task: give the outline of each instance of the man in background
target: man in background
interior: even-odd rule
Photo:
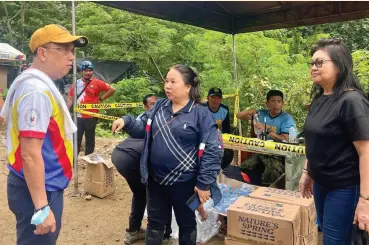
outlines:
[[[204,104],[212,113],[213,117],[222,133],[230,134],[231,132],[229,112],[229,110],[227,106],[221,103],[223,98],[222,90],[219,88],[212,88],[208,91],[208,95],[207,97],[208,101]],[[233,159],[234,154],[232,149],[224,149],[224,153],[221,164],[221,168],[224,169],[229,166]]]
[[[296,125],[291,115],[283,111],[284,101],[284,96],[282,91],[276,90],[271,90],[267,93],[266,102],[267,109],[255,110],[257,109],[251,109],[237,113],[237,118],[243,120],[252,120],[256,112],[259,116],[260,122],[255,125],[258,129],[267,133],[267,139],[271,139],[275,141],[281,141],[285,140],[288,141],[289,134],[289,130],[291,127]],[[245,160],[241,165],[241,170],[248,174],[253,183],[251,184],[268,186],[280,177],[284,172],[284,157],[278,156],[258,154],[253,154],[251,158]],[[266,121],[266,129],[265,125],[264,121]]]
[[[226,133],[227,134],[231,133],[230,121],[229,114],[229,110],[227,106],[221,103],[223,98],[222,90],[219,88],[211,88],[208,92],[208,98],[207,96],[208,101],[204,104],[212,113],[215,120],[218,126],[222,133]]]
[[[93,77],[93,73],[94,69],[92,62],[88,61],[83,61],[80,66],[82,77],[81,79],[77,80],[77,104],[96,104],[101,103],[110,97],[115,93],[115,89],[111,86],[105,82]],[[95,146],[95,133],[97,122],[97,118],[91,116],[78,113],[77,116],[77,127],[78,129],[77,134],[78,154],[80,151],[83,135],[85,135],[85,155],[88,155],[94,152]],[[74,87],[72,84],[68,96],[68,106],[69,108],[73,105]],[[91,112],[98,113],[98,109],[89,109],[85,111]],[[101,95],[102,92],[106,92],[105,93]]]

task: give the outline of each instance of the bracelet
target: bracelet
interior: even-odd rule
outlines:
[[[49,206],[49,204],[45,204],[47,205],[41,207],[41,208],[38,209],[34,209],[34,213],[38,212],[39,211],[44,209]]]
[[[365,196],[361,194],[360,193],[360,198],[364,199],[365,200],[369,201],[369,196]]]

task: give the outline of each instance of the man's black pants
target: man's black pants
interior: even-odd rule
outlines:
[[[77,131],[77,135],[78,153],[80,152],[83,135],[85,134],[85,155],[88,155],[94,152],[95,144],[95,131],[97,123],[98,118],[77,118],[77,126],[78,130]]]
[[[146,206],[146,186],[141,183],[140,164],[140,160],[141,154],[137,152],[131,151],[127,152],[116,148],[113,151],[111,159],[118,171],[126,180],[133,194],[131,208],[131,213],[129,219],[129,231],[135,231],[140,230]],[[172,234],[171,225],[171,209],[170,209],[168,218],[166,224],[166,231],[164,237],[167,238]]]

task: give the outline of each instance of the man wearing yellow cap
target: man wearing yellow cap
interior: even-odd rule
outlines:
[[[63,98],[53,81],[66,75],[72,67],[74,57],[74,48],[86,46],[88,41],[86,37],[71,35],[64,27],[52,24],[39,29],[34,32],[29,43],[30,50],[33,54],[33,64],[25,71],[16,78],[9,89],[7,97],[0,114],[7,122],[7,140],[8,166],[9,170],[7,191],[9,208],[16,215],[17,245],[52,245],[56,244],[61,227],[61,220],[63,208],[63,191],[68,185],[72,175],[73,152],[72,135],[76,129]]]

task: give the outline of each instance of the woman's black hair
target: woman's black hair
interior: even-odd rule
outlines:
[[[189,95],[191,99],[198,103],[202,102],[201,101],[200,82],[200,78],[196,72],[193,69],[186,65],[181,64],[177,64],[172,67],[172,68],[178,71],[181,75],[186,85],[191,85],[191,87]]]
[[[358,78],[353,71],[353,59],[349,49],[341,40],[335,39],[319,39],[311,49],[311,56],[313,56],[316,51],[321,50],[326,51],[335,66],[339,71],[336,82],[333,88],[333,94],[334,98],[340,97],[344,91],[348,89],[352,89],[357,91],[361,93],[366,97]],[[323,89],[320,85],[314,84],[311,91],[311,98],[313,102],[324,93]]]

